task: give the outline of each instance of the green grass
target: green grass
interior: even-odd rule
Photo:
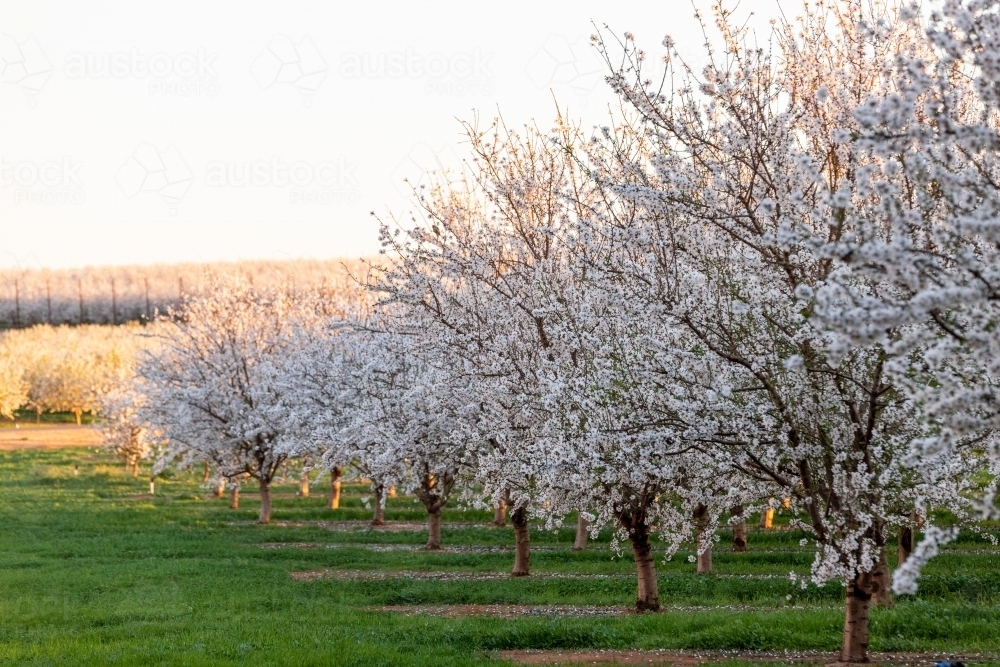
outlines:
[[[490,528],[486,512],[445,510],[444,544],[465,549],[435,553],[420,551],[425,533],[361,530],[370,515],[360,499],[371,491],[347,484],[341,510],[324,510],[326,484],[315,485],[312,499],[294,498],[295,484],[277,485],[274,520],[296,525],[255,526],[257,498],[245,492],[240,510],[230,511],[225,500],[213,499],[193,475],[180,474],[158,482],[156,498],[146,498],[148,480],[130,478],[103,452],[76,450],[0,451],[0,664],[73,665],[462,665],[494,662],[496,650],[535,648],[659,648],[757,650],[836,650],[840,640],[842,589],[838,584],[802,589],[789,582],[788,572],[807,573],[812,556],[797,544],[802,535],[791,531],[751,532],[749,554],[733,554],[725,550],[726,534],[714,556],[716,575],[695,575],[685,552],[658,566],[663,613],[606,617],[444,618],[377,611],[383,605],[490,603],[602,605],[630,605],[636,587],[630,558],[615,558],[606,533],[583,552],[571,551],[572,530],[533,531],[532,569],[536,576],[523,579],[433,580],[390,575],[393,571],[508,572],[512,561],[510,528]],[[1000,652],[1000,550],[969,534],[929,565],[917,597],[899,600],[895,608],[873,610],[871,648],[876,651]],[[293,580],[289,572],[320,569],[382,571],[389,578]],[[409,497],[389,500],[387,520],[423,521],[425,512]],[[330,531],[321,521],[359,519],[359,530]],[[260,548],[264,542],[309,542],[319,548]]]
[[[34,410],[26,409],[19,409],[14,412],[15,420],[4,418],[0,418],[0,427],[13,427],[16,421],[25,424],[32,424],[37,422],[44,424],[76,424],[76,416],[71,412],[43,412],[37,415]],[[81,423],[86,425],[98,423],[95,414],[91,412],[84,412],[81,416]]]

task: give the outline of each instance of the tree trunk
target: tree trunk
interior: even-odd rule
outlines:
[[[139,478],[139,464],[138,457],[134,457],[132,461],[132,474],[133,478]]]
[[[36,407],[35,410],[36,418],[35,423],[38,424],[40,423],[40,416],[42,411],[40,407]]]
[[[75,417],[77,427],[82,425],[82,411],[78,408],[74,408],[72,411]]]
[[[269,523],[271,519],[271,504],[270,483],[260,480],[260,491],[261,505],[258,523],[263,524]]]
[[[391,486],[389,487],[388,496],[390,498],[396,498],[397,496],[397,491],[395,486]]]
[[[220,478],[217,483],[214,493],[215,498],[222,498],[224,494],[226,483],[225,479]]]
[[[384,485],[380,484],[375,487],[375,505],[373,517],[370,525],[377,526],[385,525],[384,515],[385,503],[385,492]]]
[[[230,502],[229,509],[235,510],[239,508],[240,494],[240,486],[239,482],[235,482],[231,490],[230,498]]]
[[[840,658],[842,662],[858,663],[867,661],[867,652],[869,640],[869,611],[872,594],[872,573],[860,573],[848,586],[846,600],[846,607],[842,650]]]
[[[202,483],[207,483],[210,478],[210,469],[208,461],[204,462],[203,472]]]
[[[507,508],[505,500],[501,499],[496,507],[494,511],[493,524],[496,526],[501,527],[506,525],[506,510]]]
[[[898,557],[898,562],[897,567],[901,566],[909,557],[912,553],[914,546],[914,529],[912,523],[915,518],[914,513],[910,513],[911,523],[906,525],[901,526],[898,541],[898,547],[897,551]]]
[[[730,511],[731,517],[739,519],[732,524],[733,536],[733,541],[732,550],[735,552],[747,552],[747,527],[745,519],[743,515],[744,509],[742,505],[734,505]]]
[[[303,498],[308,498],[310,493],[310,483],[309,476],[307,471],[303,471],[300,479],[299,490],[299,496]]]
[[[638,589],[636,606],[639,611],[659,611],[658,588],[655,565],[649,543],[648,532],[644,531],[642,535],[632,535],[630,539],[637,570]]]
[[[331,471],[331,489],[330,500],[328,505],[328,509],[339,509],[341,490],[342,469],[339,467],[334,467]]]
[[[149,483],[149,494],[151,495],[155,495],[155,477],[151,477]]]
[[[585,549],[587,545],[589,534],[589,522],[584,515],[582,511],[578,511],[578,516],[575,539],[573,546],[573,550],[579,551]]]
[[[440,509],[436,509],[428,512],[428,540],[426,546],[427,550],[441,550],[441,516]]]
[[[709,521],[708,508],[703,504],[699,503],[694,509],[693,516],[695,523],[695,539],[697,554],[697,561],[696,570],[699,574],[712,572],[712,535],[707,534]]]
[[[528,516],[526,508],[522,506],[514,510],[511,515],[511,519],[514,530],[515,538],[515,561],[512,576],[516,577],[529,575],[530,571],[530,536],[528,524]]]
[[[645,521],[645,516],[627,512],[619,513],[619,521],[628,532],[637,572],[637,598],[636,607],[638,611],[658,611],[660,607],[658,596],[658,588],[655,565],[649,541],[649,528]]]
[[[773,522],[775,514],[775,509],[771,508],[767,508],[762,515],[762,523],[761,527],[768,529],[773,529]]]
[[[891,590],[891,577],[885,548],[880,549],[879,559],[872,573],[872,597],[875,605],[883,607],[892,607],[894,602]]]

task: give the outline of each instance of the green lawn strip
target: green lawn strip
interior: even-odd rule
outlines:
[[[807,575],[812,558],[796,530],[750,531],[750,553],[728,552],[724,530],[714,556],[716,575],[694,575],[688,549],[657,565],[663,613],[619,616],[439,617],[381,610],[387,606],[490,604],[628,606],[634,601],[636,581],[628,549],[616,556],[607,530],[582,553],[570,550],[573,530],[533,531],[533,576],[519,580],[503,577],[512,565],[512,529],[490,527],[488,511],[447,511],[443,553],[422,551],[425,532],[331,528],[331,522],[370,517],[360,500],[371,491],[361,484],[345,484],[344,510],[325,510],[324,487],[317,483],[310,498],[294,498],[295,480],[279,486],[274,518],[283,525],[259,526],[254,523],[256,498],[247,492],[237,512],[202,488],[197,472],[172,475],[158,483],[156,496],[148,499],[148,478],[131,479],[103,452],[76,450],[0,451],[0,664],[365,665],[481,664],[501,649],[642,648],[709,650],[834,650],[839,646],[843,589],[838,585],[800,587],[788,578],[789,571]],[[872,611],[872,648],[876,651],[1000,652],[1000,552],[980,537],[964,533],[954,546],[928,566],[917,597],[899,600],[895,608]],[[402,496],[389,501],[388,520],[420,523],[426,515]],[[291,572],[330,570],[334,575],[306,582],[291,578]],[[313,543],[317,548],[262,548],[267,543]],[[443,573],[459,578],[427,579],[423,573]]]

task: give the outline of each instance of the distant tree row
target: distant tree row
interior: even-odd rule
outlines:
[[[254,284],[291,291],[329,286],[333,288],[348,278],[346,268],[357,267],[356,260],[330,260],[262,261],[234,263],[153,265],[147,266],[106,266],[64,270],[34,269],[30,270],[10,269],[0,271],[0,328],[22,328],[40,324],[117,324],[136,321],[151,321],[157,312],[163,313],[179,305],[185,293],[198,289],[207,272],[222,273],[238,272]]]
[[[87,325],[78,327],[39,325],[26,329],[0,333],[0,415],[11,419],[17,409],[24,408],[33,409],[38,417],[44,412],[73,412],[79,425],[84,412],[99,413],[103,397],[114,387],[132,375],[137,352],[152,339],[139,335],[143,327],[134,324],[117,327]]]

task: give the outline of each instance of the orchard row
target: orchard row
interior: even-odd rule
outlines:
[[[460,172],[440,173],[416,193],[412,217],[380,221],[384,254],[335,300],[308,289],[292,294],[235,277],[217,277],[156,327],[156,339],[135,365],[134,377],[106,395],[106,425],[161,465],[210,466],[222,480],[256,479],[262,492],[261,522],[270,520],[269,488],[276,472],[291,457],[331,470],[350,467],[380,491],[391,486],[415,494],[428,510],[430,548],[439,545],[441,507],[453,502],[508,508],[516,535],[515,575],[529,572],[529,518],[551,526],[580,511],[593,531],[610,525],[635,556],[640,611],[659,608],[654,550],[673,554],[682,542],[695,540],[705,569],[718,525],[785,502],[816,552],[808,583],[846,585],[843,661],[866,660],[869,605],[888,595],[890,541],[921,528],[923,539],[890,578],[897,595],[915,592],[921,566],[964,525],[978,530],[997,510],[1000,331],[1000,134],[1000,23],[997,0],[954,1],[929,17],[903,3],[841,0],[803,7],[798,20],[777,23],[766,50],[719,6],[715,11],[720,44],[702,72],[690,71],[668,36],[662,43],[665,77],[648,81],[649,57],[628,35],[612,47],[594,37],[622,106],[605,127],[585,130],[559,114],[552,128],[472,122],[464,126],[470,158]]]

